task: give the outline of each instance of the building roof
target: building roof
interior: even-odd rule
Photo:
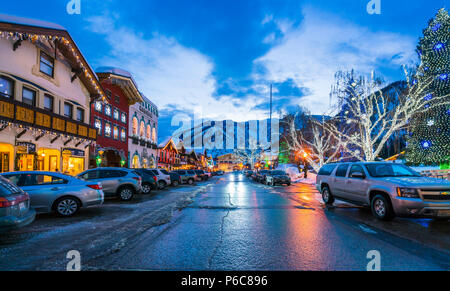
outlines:
[[[113,84],[119,86],[125,94],[128,100],[130,105],[132,105],[138,102],[143,102],[143,98],[133,77],[132,74],[125,70],[119,68],[113,67],[100,67],[96,69],[96,73],[101,82],[105,81],[109,81]]]
[[[60,25],[44,21],[2,14],[0,14],[0,31],[6,33],[11,33],[12,37],[18,41],[30,41],[33,43],[46,41],[54,43],[57,52],[63,55],[74,71],[77,71],[76,75],[85,86],[90,94],[92,99],[101,98],[105,98],[105,94],[96,75],[70,35],[66,29]]]

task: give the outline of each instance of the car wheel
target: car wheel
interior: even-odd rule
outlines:
[[[392,220],[395,216],[392,206],[390,202],[387,198],[382,195],[377,195],[372,199],[371,204],[371,209],[373,214],[376,218],[380,220],[387,221]]]
[[[133,189],[130,187],[124,187],[120,189],[118,194],[119,198],[123,201],[130,201],[133,197],[135,193],[134,189]]]
[[[326,205],[332,205],[334,203],[335,199],[333,195],[331,193],[330,189],[326,186],[325,186],[322,191],[322,198]]]
[[[290,183],[285,184],[289,187],[290,185],[291,187],[291,183]]]
[[[59,199],[55,204],[55,209],[57,213],[61,216],[65,217],[69,217],[72,216],[77,213],[80,207],[80,205],[77,199],[70,197],[66,197]]]
[[[187,183],[190,185],[192,185],[194,182],[194,180],[192,179],[188,179]]]
[[[151,193],[152,187],[149,183],[146,183],[142,185],[142,193],[146,195]]]
[[[164,189],[166,186],[166,182],[164,181],[160,181],[159,180],[158,185],[160,189]]]

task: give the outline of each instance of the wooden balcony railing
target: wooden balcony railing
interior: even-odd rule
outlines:
[[[97,140],[97,130],[88,124],[82,123],[40,108],[29,105],[0,95],[0,120],[6,121],[45,130],[91,140]]]

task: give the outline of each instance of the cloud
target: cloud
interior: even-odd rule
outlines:
[[[261,102],[257,96],[251,95],[239,99],[231,92],[227,95],[217,95],[217,82],[213,75],[214,65],[212,60],[197,50],[183,46],[173,38],[154,33],[150,36],[146,36],[127,27],[118,25],[119,21],[118,17],[95,16],[88,19],[89,25],[88,29],[103,36],[110,47],[110,51],[101,59],[97,61],[98,65],[107,66],[115,66],[130,71],[134,77],[141,91],[154,102],[162,110],[171,110],[175,105],[178,110],[189,112],[201,110],[204,117],[217,120],[230,119],[241,121],[260,118],[264,112],[260,110],[251,110]]]
[[[254,61],[254,78],[279,82],[293,80],[298,87],[306,88],[309,94],[295,101],[306,107],[314,114],[326,113],[329,109],[331,104],[329,96],[330,89],[334,79],[334,73],[338,70],[346,70],[353,69],[362,73],[368,73],[380,67],[394,69],[399,68],[403,64],[410,64],[415,58],[415,39],[399,34],[388,32],[375,32],[328,14],[306,7],[303,11],[304,20],[296,27],[291,21],[273,19],[283,34],[281,40],[264,55]]]

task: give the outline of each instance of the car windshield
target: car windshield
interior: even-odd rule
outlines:
[[[420,175],[419,174],[408,167],[403,165],[395,164],[365,164],[366,168],[368,169],[369,173],[372,177],[420,177]]]
[[[271,174],[274,175],[286,175],[286,173],[282,171],[272,171]]]

